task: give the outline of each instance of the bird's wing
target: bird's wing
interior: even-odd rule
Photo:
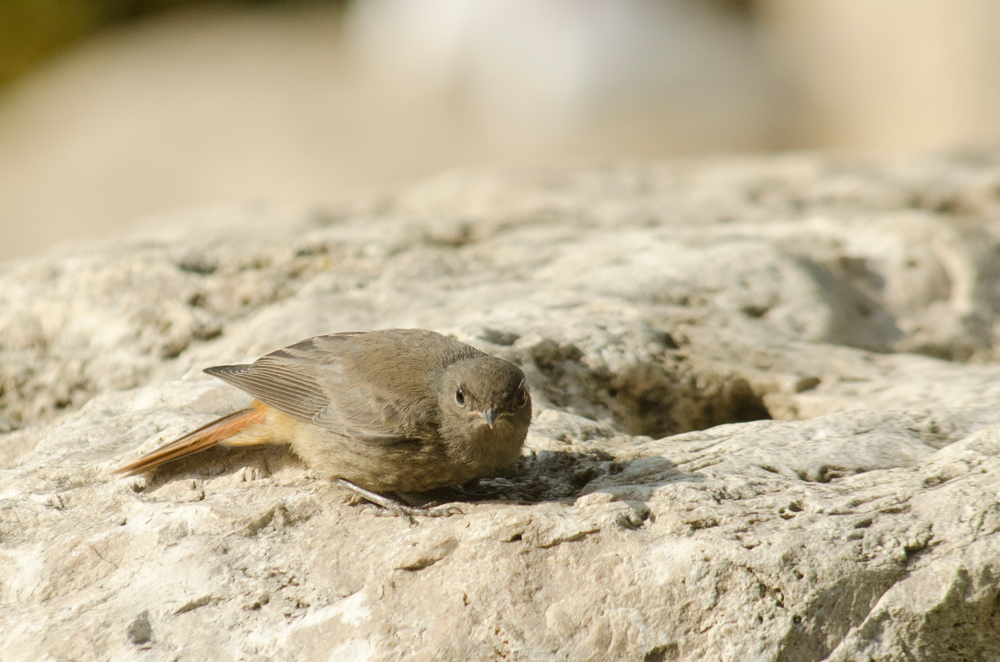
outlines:
[[[258,400],[296,419],[317,424],[334,432],[367,443],[387,445],[416,441],[436,427],[436,407],[418,384],[405,383],[391,367],[366,371],[367,363],[360,358],[366,348],[359,345],[360,333],[345,333],[308,339],[267,355],[249,365],[220,366],[206,369],[207,373],[243,390]]]

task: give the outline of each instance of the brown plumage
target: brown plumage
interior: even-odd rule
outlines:
[[[116,471],[128,474],[143,472],[222,443],[234,446],[284,442],[309,466],[326,478],[344,480],[372,491],[422,491],[457,484],[490,474],[514,461],[520,455],[531,417],[531,404],[523,372],[514,364],[484,353],[458,341],[430,331],[409,328],[313,337],[267,355],[252,364],[209,367],[206,371],[256,398],[250,407],[218,419]]]

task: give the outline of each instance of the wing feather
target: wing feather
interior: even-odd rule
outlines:
[[[327,405],[327,401],[316,383],[286,370],[275,371],[255,365],[242,365],[220,366],[206,369],[205,372],[241,389],[262,402],[300,420],[310,421],[317,412]]]

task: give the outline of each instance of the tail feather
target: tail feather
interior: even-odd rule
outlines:
[[[216,445],[248,427],[254,424],[263,422],[266,417],[266,413],[261,404],[255,401],[252,406],[232,413],[215,420],[163,446],[133,462],[116,470],[116,474],[134,475],[199,452]]]

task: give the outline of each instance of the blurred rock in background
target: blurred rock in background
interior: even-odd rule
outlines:
[[[861,150],[922,150],[961,147],[996,146],[1000,141],[1000,78],[996,74],[1000,61],[1000,4],[987,0],[885,0],[873,3],[860,0],[815,0],[803,3],[792,0],[758,0],[754,3],[761,42],[766,46],[773,75],[782,80],[792,102],[794,122],[781,130],[785,146]]]
[[[993,73],[1000,62],[1000,7],[986,0],[895,0],[872,5],[861,0],[715,0],[368,0],[364,2],[246,2],[222,6],[179,0],[68,1],[11,0],[0,9],[0,134],[0,258],[34,253],[53,243],[104,234],[167,209],[235,202],[284,206],[332,206],[360,193],[454,167],[585,163],[741,151],[829,148],[896,150],[979,147],[999,139],[1000,81]]]

